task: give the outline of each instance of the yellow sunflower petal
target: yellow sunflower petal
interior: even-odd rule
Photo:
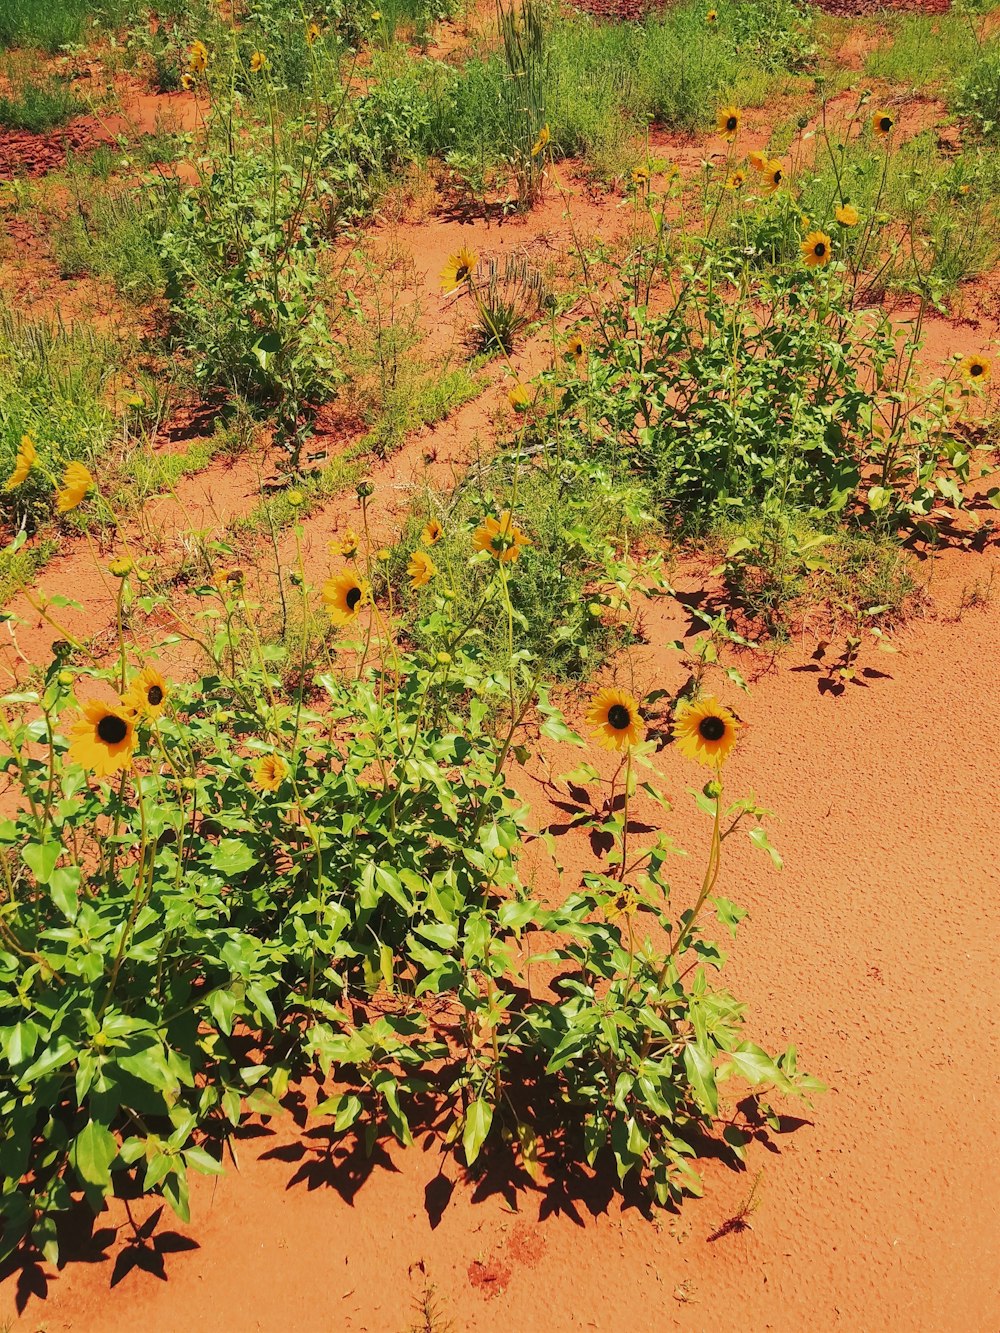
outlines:
[[[724,762],[735,743],[739,723],[732,713],[711,696],[706,695],[679,706],[675,714],[674,737],[680,752],[688,758],[718,768]]]

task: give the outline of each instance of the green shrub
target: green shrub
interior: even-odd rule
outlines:
[[[327,599],[355,617],[385,670],[316,671],[309,590],[302,589],[303,649],[291,662],[248,632],[241,586],[227,576],[205,592],[210,674],[190,687],[172,686],[146,661],[143,676],[96,672],[140,714],[93,702],[68,732],[71,683],[90,684],[64,660],[53,663],[40,693],[4,698],[0,720],[23,806],[0,825],[4,909],[0,929],[0,1254],[59,1256],[58,1220],[84,1200],[96,1214],[112,1191],[158,1193],[188,1219],[188,1171],[219,1173],[222,1144],[248,1115],[274,1115],[292,1084],[308,1097],[310,1116],[371,1150],[384,1137],[412,1143],[413,1117],[428,1114],[471,1169],[485,1151],[535,1177],[546,1155],[604,1163],[666,1204],[699,1187],[693,1142],[718,1122],[720,1088],[736,1077],[767,1116],[769,1090],[804,1095],[818,1086],[798,1073],[794,1047],[775,1059],[745,1039],[742,1006],[709,980],[725,956],[706,933],[705,904],[733,934],[743,911],[714,891],[723,839],[741,824],[768,850],[755,801],[728,802],[718,781],[700,803],[713,820],[709,866],[700,900],[681,915],[670,903],[664,835],[644,849],[624,841],[640,765],[651,765],[655,741],[634,744],[607,782],[587,763],[565,777],[569,793],[590,787],[594,824],[615,848],[562,903],[549,909],[532,896],[516,872],[526,816],[506,777],[531,708],[553,738],[580,743],[548,701],[536,665],[517,655],[501,670],[485,670],[473,634],[438,597],[425,632],[447,649],[408,655],[380,637],[382,621],[335,589]],[[720,1150],[740,1159],[749,1135],[727,1116]],[[523,968],[546,962],[555,980],[525,989]],[[501,601],[511,579],[484,553]],[[305,694],[284,691],[278,672],[288,668]],[[118,586],[127,611],[133,596],[127,573]]]
[[[159,242],[178,339],[194,359],[195,376],[206,390],[220,390],[277,411],[277,438],[288,450],[296,468],[313,404],[330,397],[340,375],[334,363],[332,338],[319,291],[319,241],[312,216],[311,181],[278,159],[275,147],[260,152],[261,146],[249,140],[225,159],[215,159],[214,168],[197,187],[180,191],[168,225]]]

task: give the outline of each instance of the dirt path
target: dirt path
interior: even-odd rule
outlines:
[[[1000,963],[996,838],[1000,809],[990,752],[1000,724],[996,671],[1000,626],[994,605],[955,615],[963,597],[1000,565],[994,545],[984,555],[958,551],[938,559],[927,617],[907,626],[898,655],[878,657],[840,696],[821,692],[809,642],[767,666],[749,698],[735,700],[749,727],[726,773],[733,794],[751,787],[780,815],[773,837],[786,859],[780,876],[748,844],[737,844],[724,866],[722,890],[751,910],[729,966],[729,984],[749,1005],[750,1034],[766,1046],[796,1042],[802,1065],[830,1084],[809,1122],[751,1147],[748,1173],[705,1161],[706,1197],[649,1221],[635,1207],[623,1209],[604,1181],[505,1199],[488,1176],[475,1187],[433,1148],[394,1151],[370,1168],[285,1124],[241,1143],[241,1172],[194,1183],[191,1227],[164,1217],[157,1249],[123,1250],[129,1230],[118,1207],[103,1222],[99,1247],[62,1271],[29,1279],[48,1299],[31,1301],[17,1328],[109,1333],[135,1329],[271,1330],[287,1326],[402,1333],[411,1325],[413,1299],[433,1283],[444,1315],[463,1333],[644,1329],[897,1330],[901,1333],[986,1333],[1000,1322],[995,1282],[1000,1194],[993,1125]],[[700,775],[668,748],[657,762],[676,804],[665,825],[693,852],[679,889],[696,874],[702,823],[683,793]],[[649,617],[649,646],[632,659],[637,683],[672,684],[680,668],[665,643],[677,633],[679,607],[672,603]],[[741,1204],[761,1169],[760,1202],[749,1231],[708,1240]],[[557,816],[527,773],[520,783],[539,820]],[[590,853],[566,834],[559,851],[570,868]],[[0,1294],[0,1312],[15,1301],[10,1282]]]

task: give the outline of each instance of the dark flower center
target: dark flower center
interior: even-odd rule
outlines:
[[[469,270],[468,266],[463,264],[464,265],[459,265],[456,271],[456,281],[459,282],[464,281],[469,275]]]
[[[774,172],[772,179],[775,184],[780,184],[783,176],[782,170],[778,170]]]
[[[699,733],[704,740],[711,742],[717,742],[723,738],[726,729],[724,721],[716,716],[707,716],[700,721],[698,727]]]
[[[124,741],[128,733],[127,723],[121,718],[113,714],[107,714],[101,718],[97,725],[96,731],[100,740],[109,745],[116,745]]]
[[[360,601],[362,596],[361,588],[354,586],[348,590],[345,598],[346,604],[349,610],[353,611]]]
[[[891,118],[887,116],[883,116],[880,120],[879,124],[882,131],[887,133],[892,128],[893,122]]]
[[[814,253],[818,258],[822,258],[826,252],[826,245],[822,242],[817,242],[814,246]]]
[[[984,368],[982,364],[978,363],[973,363],[970,367],[970,375],[973,377],[981,376],[984,372]]]
[[[623,705],[619,704],[614,704],[608,709],[607,720],[609,725],[616,730],[625,730],[631,725],[632,719],[629,709]]]
[[[158,706],[162,703],[164,696],[163,689],[158,685],[153,684],[147,691],[147,701],[152,706]]]
[[[735,116],[728,116],[726,123],[726,127],[727,131],[736,131],[738,124],[738,118]]]

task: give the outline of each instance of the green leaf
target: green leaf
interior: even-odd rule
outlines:
[[[684,1047],[684,1061],[687,1074],[699,1105],[708,1115],[714,1117],[718,1111],[718,1092],[712,1060],[700,1047],[690,1043]]]
[[[491,1127],[494,1111],[492,1105],[480,1098],[473,1102],[469,1108],[466,1116],[463,1137],[463,1145],[467,1163],[471,1166],[477,1158]]]
[[[778,870],[783,869],[783,861],[781,856],[768,839],[767,831],[759,826],[749,831],[749,839],[754,846],[767,853]]]
[[[48,885],[57,861],[64,850],[60,842],[49,839],[41,843],[33,842],[26,845],[22,851],[22,858],[40,885]]]
[[[210,856],[210,865],[221,873],[228,876],[241,874],[247,871],[255,864],[257,859],[242,840],[234,838],[223,838]]]
[[[117,1141],[106,1126],[91,1120],[79,1134],[73,1144],[70,1155],[72,1164],[81,1180],[86,1184],[107,1190],[111,1183],[111,1165],[118,1153]]]
[[[49,883],[50,892],[54,905],[71,921],[75,920],[78,908],[78,894],[81,876],[80,868],[72,866],[58,867],[51,872]]]

